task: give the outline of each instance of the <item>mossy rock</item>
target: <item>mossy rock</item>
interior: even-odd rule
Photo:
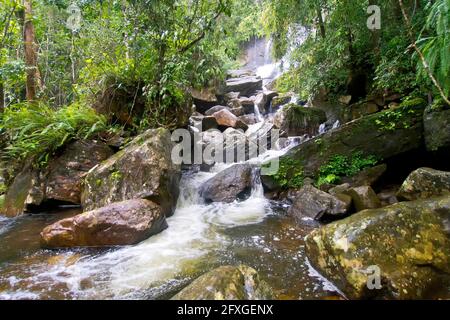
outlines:
[[[440,108],[436,108],[428,107],[424,114],[424,119],[425,141],[426,147],[428,151],[441,151],[443,150],[450,151],[450,109]]]
[[[290,150],[287,154],[280,158],[280,162],[287,158],[294,160],[303,171],[305,177],[317,178],[320,168],[336,155],[342,155],[348,157],[358,152],[364,155],[371,155],[381,160],[390,158],[404,153],[409,151],[421,149],[423,145],[423,107],[418,106],[416,107],[406,107],[397,109],[395,115],[397,124],[395,129],[389,130],[379,123],[392,117],[392,111],[386,111],[367,116],[343,125],[342,127],[310,140]],[[276,173],[268,173],[264,179],[266,181],[271,180]]]
[[[269,300],[273,299],[273,294],[272,290],[266,282],[261,280],[256,270],[242,265],[237,267],[233,266],[222,266],[203,275],[197,279],[172,298],[172,300]]]
[[[4,205],[5,195],[0,195],[0,214],[2,210]]]
[[[316,135],[319,131],[319,126],[327,120],[325,112],[316,108],[308,108],[294,104],[290,104],[285,106],[276,113],[274,120],[274,125],[278,128],[283,131],[289,136],[301,136],[306,134],[310,136]]]
[[[446,195],[450,195],[450,172],[441,171],[428,168],[419,168],[410,174],[404,182],[397,194],[397,198],[404,200],[414,200]]]
[[[444,289],[450,278],[450,241],[448,232],[450,213],[450,196],[438,198],[400,203],[380,209],[366,210],[312,232],[306,238],[306,252],[309,260],[318,271],[330,280],[351,299],[379,298],[390,299],[418,299],[431,297],[435,290]],[[367,272],[375,266],[379,268],[381,277],[381,288],[371,290],[369,285],[371,272]]]
[[[173,214],[179,194],[179,183],[181,176],[181,167],[172,162],[171,155],[173,145],[170,133],[167,129],[160,128],[149,130],[138,136],[125,148],[97,166],[87,174],[84,183],[84,189],[82,195],[82,204],[84,211],[89,211],[106,206],[112,203],[135,199],[145,199],[153,201],[162,207],[165,215],[169,216]]]

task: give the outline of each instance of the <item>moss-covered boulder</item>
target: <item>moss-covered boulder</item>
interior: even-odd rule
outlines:
[[[276,113],[274,120],[274,125],[289,136],[300,136],[304,135],[315,136],[319,131],[319,126],[327,120],[325,112],[319,109],[300,106],[294,104],[290,104],[285,106]]]
[[[113,151],[106,144],[95,141],[77,141],[70,144],[62,151],[60,155],[50,160],[48,166],[44,169],[35,169],[31,163],[27,164],[15,178],[9,187],[5,200],[5,214],[10,217],[15,217],[27,211],[33,211],[33,209],[47,202],[58,202],[76,204],[81,204],[81,196],[83,179],[92,168],[113,155]]]
[[[293,94],[291,93],[286,93],[288,94],[284,94],[274,97],[272,100],[270,108],[272,112],[278,111],[282,106],[288,104],[292,99]]]
[[[450,195],[450,172],[441,171],[428,168],[419,168],[410,174],[404,182],[397,194],[397,197],[402,200],[411,200],[424,199],[436,196],[446,195]]]
[[[41,234],[41,240],[42,246],[46,248],[87,247],[130,245],[136,244],[162,231],[168,227],[163,213],[160,206],[150,201],[141,199],[136,199],[112,204],[102,208],[81,214],[71,218],[64,219],[46,227]]]
[[[379,159],[388,159],[412,150],[420,149],[423,145],[423,106],[401,108],[394,111],[386,111],[364,117],[346,124],[337,129],[307,141],[292,149],[280,159],[281,163],[285,159],[292,159],[297,166],[302,168],[304,176],[316,178],[321,167],[330,161],[334,157],[338,155],[349,157],[358,152],[366,156],[373,156]],[[276,182],[276,172],[269,172],[263,180],[267,182],[270,178]]]
[[[160,129],[149,130],[138,136],[125,148],[91,170],[85,180],[85,185],[82,196],[82,204],[84,211],[89,211],[106,206],[111,203],[134,199],[148,199],[161,206],[165,215],[169,216],[173,214],[179,194],[179,183],[181,176],[181,167],[173,163],[171,158],[172,146],[171,136],[168,130],[160,128]]]
[[[442,106],[440,107],[428,107],[424,114],[424,119],[425,141],[427,149],[431,151],[450,150],[450,107],[445,108]]]
[[[306,237],[306,252],[310,262],[318,271],[330,280],[351,299],[375,298],[398,299],[416,299],[429,297],[448,283],[450,272],[450,240],[449,236],[450,196],[438,198],[400,203],[380,209],[366,210],[340,221],[328,225],[314,231]],[[380,273],[380,283],[377,284],[377,268]]]
[[[270,300],[274,298],[272,290],[266,282],[261,280],[256,270],[246,266],[223,266],[207,273],[197,279],[171,299],[174,300]]]

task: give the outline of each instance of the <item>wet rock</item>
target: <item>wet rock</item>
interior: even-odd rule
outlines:
[[[206,131],[212,129],[216,129],[218,128],[218,124],[216,118],[212,116],[191,116],[190,121],[191,126],[195,127],[195,128],[199,129],[200,133],[202,131]]]
[[[92,168],[113,155],[113,151],[106,144],[95,141],[77,141],[67,146],[60,156],[50,161],[46,169],[42,170],[34,169],[31,164],[26,165],[22,171],[18,174],[9,188],[5,200],[5,214],[10,217],[18,216],[24,212],[30,211],[46,202],[55,201],[60,201],[66,203],[77,204],[81,203],[82,182],[87,174]]]
[[[441,288],[450,274],[450,242],[449,238],[450,196],[439,198],[400,203],[380,209],[367,210],[316,230],[306,237],[306,251],[308,259],[319,272],[330,280],[350,299],[380,298],[385,299],[418,299],[427,298]],[[377,269],[380,273],[380,287],[374,288]]]
[[[325,215],[340,216],[345,214],[349,209],[351,202],[347,203],[341,200],[337,197],[324,192],[315,188],[311,185],[306,185],[297,194],[292,206],[287,213],[299,220],[305,217],[308,217],[317,220],[321,219]]]
[[[240,100],[240,104],[244,110],[245,115],[252,114],[255,112],[255,97],[249,97],[251,98],[243,97],[238,100]]]
[[[227,102],[231,100],[238,100],[240,97],[240,93],[238,92],[229,92],[224,95],[225,102]]]
[[[205,116],[211,116],[215,113],[222,110],[226,109],[229,110],[229,108],[225,106],[224,106],[219,105],[215,106],[209,109],[205,112]]]
[[[313,108],[308,108],[292,104],[285,106],[276,113],[274,120],[274,125],[281,130],[287,133],[288,136],[301,136],[306,134],[312,136],[316,135],[319,131],[319,126],[327,120],[325,114],[322,110]]]
[[[404,182],[397,194],[397,198],[404,200],[411,200],[424,199],[436,196],[446,195],[450,194],[450,172],[440,171],[429,168],[420,168],[413,172],[412,172]]]
[[[247,130],[248,126],[239,119],[239,118],[229,111],[225,109],[223,109],[213,114],[213,117],[216,119],[219,126],[227,128],[229,127],[237,129],[240,129]]]
[[[351,187],[349,183],[346,183],[339,185],[332,188],[328,191],[329,193],[333,195],[338,194],[345,194]]]
[[[278,96],[278,93],[274,91],[265,91],[256,95],[255,101],[254,101],[258,108],[260,112],[260,113],[265,114],[263,113],[268,113],[270,108],[270,105],[274,97]]]
[[[239,118],[242,122],[249,126],[257,123],[257,120],[255,114],[246,114],[248,115],[240,116]]]
[[[371,102],[363,102],[365,103],[361,103],[350,106],[352,114],[352,118],[355,119],[361,118],[361,117],[375,113],[376,113],[380,110],[379,106],[375,103]]]
[[[82,197],[82,203],[84,211],[89,211],[116,202],[133,199],[148,199],[161,206],[165,215],[170,216],[174,211],[178,197],[181,174],[180,166],[172,163],[171,154],[173,145],[169,130],[161,129],[149,130],[138,136],[125,148],[90,171],[85,180],[85,186]]]
[[[428,107],[424,114],[424,131],[426,147],[428,151],[433,151],[450,150],[450,110],[448,107],[447,109],[441,108],[435,109]]]
[[[227,73],[227,78],[240,78],[253,77],[257,75],[251,70],[247,69],[246,69],[239,69],[235,70],[229,70]]]
[[[348,191],[348,195],[350,195],[353,200],[354,205],[357,211],[361,211],[367,209],[373,209],[380,208],[381,204],[380,200],[373,189],[368,186],[363,186],[361,187],[353,188]]]
[[[325,164],[333,157],[337,155],[350,156],[356,152],[360,152],[365,155],[371,155],[386,160],[409,151],[418,150],[423,146],[423,107],[402,108],[400,119],[396,120],[396,126],[395,130],[388,130],[379,123],[388,116],[383,112],[361,118],[346,124],[339,128],[315,138],[309,140],[293,148],[285,155],[281,158],[289,158],[297,162],[302,168],[305,177],[316,177],[321,166]]]
[[[364,169],[352,177],[344,177],[341,182],[347,183],[354,187],[365,186],[373,186],[383,175],[387,170],[387,164],[382,164]]]
[[[191,93],[196,110],[197,111],[203,114],[206,111],[211,108],[218,105],[219,103],[218,98],[217,100],[216,93],[217,89],[215,88],[205,88],[201,90],[193,89],[191,89]]]
[[[231,203],[237,200],[246,200],[250,195],[253,182],[253,167],[247,164],[237,164],[221,172],[203,184],[200,191],[201,195],[205,200],[207,202],[218,202]]]
[[[163,211],[159,205],[147,200],[140,199],[138,200],[130,200],[111,204],[105,207],[77,215],[77,216],[59,221],[45,228],[41,234],[41,242],[43,247],[49,248],[107,246],[126,245],[131,245],[136,244],[166,229],[167,225]]]
[[[175,296],[171,300],[272,300],[274,297],[272,290],[266,282],[261,280],[256,270],[246,266],[241,266],[237,267],[231,266],[223,266],[207,273],[197,279]]]
[[[384,188],[381,192],[377,194],[377,195],[381,202],[381,206],[384,207],[386,206],[395,204],[399,202],[397,197],[396,195],[399,188],[398,186],[392,186],[390,187]]]
[[[284,94],[273,98],[271,106],[272,112],[274,112],[278,111],[281,107],[282,106],[287,104],[291,102],[292,98],[292,94]]]
[[[249,76],[247,77],[234,78],[226,80],[226,93],[233,92],[239,92],[243,96],[249,97],[257,93],[257,91],[262,90],[263,81],[260,77]]]

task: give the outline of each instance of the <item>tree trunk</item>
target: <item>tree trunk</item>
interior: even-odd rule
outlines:
[[[26,97],[28,101],[35,101],[37,93],[41,86],[41,82],[40,75],[37,62],[37,46],[36,42],[34,26],[32,20],[32,0],[25,0],[24,3],[25,15],[23,32],[24,42],[25,59],[26,69]]]
[[[3,113],[5,105],[5,97],[4,86],[0,78],[0,114]]]
[[[317,10],[318,21],[321,35],[323,39],[324,37],[324,40],[326,36],[326,32],[324,23],[322,13],[322,11],[320,7],[318,7]]]

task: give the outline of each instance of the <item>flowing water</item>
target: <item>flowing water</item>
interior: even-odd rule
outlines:
[[[218,165],[209,173],[188,171],[183,174],[180,199],[174,216],[168,219],[169,229],[135,246],[106,249],[88,249],[53,251],[39,249],[39,233],[43,227],[58,219],[76,214],[78,210],[28,216],[15,219],[0,219],[0,299],[159,299],[168,298],[199,275],[217,266],[230,264],[234,265],[242,263],[256,268],[272,286],[280,299],[312,299],[334,295],[335,288],[311,269],[305,257],[303,238],[312,228],[306,224],[300,227],[285,215],[286,208],[281,204],[271,202],[264,197],[261,183],[256,174],[251,197],[246,201],[229,204],[205,204],[199,196],[198,189],[202,183],[224,169],[224,165]]]
[[[218,164],[208,172],[198,172],[192,169],[183,173],[180,195],[176,211],[168,220],[169,228],[137,245],[105,249],[80,249],[53,251],[41,249],[39,243],[39,233],[46,226],[60,219],[78,214],[80,210],[75,209],[25,216],[14,219],[0,218],[0,299],[168,299],[194,279],[205,272],[221,265],[245,264],[258,270],[260,274],[273,288],[279,299],[319,299],[336,295],[336,289],[310,267],[304,252],[304,237],[313,229],[306,220],[304,225],[299,225],[286,215],[286,205],[268,200],[264,196],[259,173],[255,171],[252,193],[249,199],[242,202],[205,204],[198,192],[200,185],[230,165]],[[292,138],[286,144],[250,160],[253,165],[281,155],[303,139]],[[256,66],[260,73],[266,71],[265,81],[278,75],[278,66],[268,58],[271,43],[267,43],[263,65]],[[249,129],[247,135],[256,132],[263,124],[264,118],[255,106],[255,115],[260,122]]]

